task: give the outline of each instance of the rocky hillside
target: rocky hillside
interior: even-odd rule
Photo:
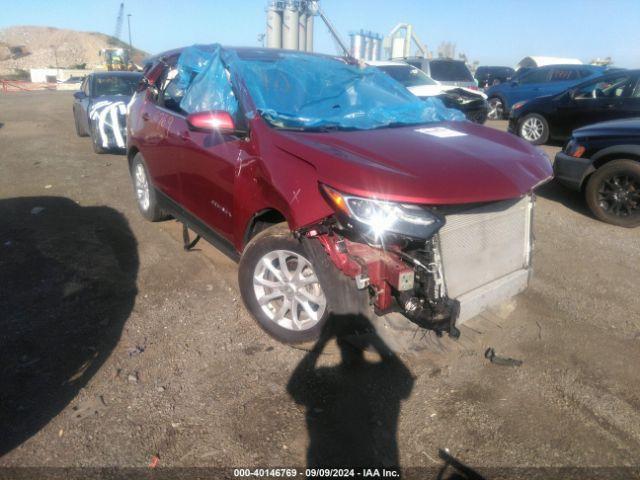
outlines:
[[[128,45],[113,37],[101,33],[91,32],[86,32],[48,27],[24,26],[15,26],[0,30],[0,73],[10,73],[17,70],[27,70],[31,68],[45,68],[49,67],[76,68],[85,63],[87,69],[91,69],[100,64],[102,60],[98,53],[102,48],[117,47],[127,47]],[[134,48],[133,57],[134,62],[138,63],[148,54],[140,50]]]

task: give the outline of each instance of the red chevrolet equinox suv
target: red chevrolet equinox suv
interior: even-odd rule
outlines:
[[[457,334],[456,325],[526,289],[531,273],[533,189],[551,177],[551,163],[543,153],[515,136],[468,122],[456,110],[448,110],[438,99],[420,100],[387,75],[352,59],[280,50],[203,45],[163,53],[147,62],[144,78],[128,107],[127,136],[128,159],[139,210],[146,219],[156,221],[173,217],[239,261],[239,285],[244,304],[263,329],[280,341],[294,343],[316,339],[330,314],[344,314],[363,307],[380,315],[397,310],[422,327]]]

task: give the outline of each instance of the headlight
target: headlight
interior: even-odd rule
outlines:
[[[512,106],[512,110],[514,110],[514,111],[519,109],[527,103],[526,101],[521,101],[516,103]]]
[[[416,239],[427,239],[434,235],[444,224],[444,218],[429,210],[418,205],[395,203],[343,194],[332,188],[321,184],[321,190],[334,209],[356,227],[367,236],[372,236],[375,241],[379,240],[383,235],[388,233],[406,236]]]
[[[565,153],[570,156],[578,158],[582,157],[586,150],[586,148],[578,143],[575,139],[571,139],[567,144],[565,148]]]

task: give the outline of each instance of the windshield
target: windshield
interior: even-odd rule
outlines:
[[[237,72],[246,86],[257,109],[265,120],[274,127],[303,130],[352,129],[370,129],[394,126],[412,125],[449,120],[464,120],[464,115],[458,111],[449,109],[438,99],[420,100],[392,78],[376,68],[349,64],[337,58],[296,53],[275,53],[264,50],[264,56],[254,54],[249,58],[228,59],[227,63]]]
[[[514,70],[508,67],[479,67],[476,72],[477,77],[483,76],[490,77],[488,76],[499,77],[509,77],[514,74]]]
[[[429,63],[430,69],[430,74],[433,79],[440,81],[462,81],[473,82],[473,78],[469,70],[466,66],[464,62],[460,61],[444,60],[434,60]]]
[[[407,88],[412,87],[426,85],[435,85],[438,83],[416,67],[409,65],[383,65],[377,67],[399,82]]]
[[[93,96],[122,95],[131,96],[135,91],[137,86],[141,79],[141,75],[117,75],[112,76],[97,76],[94,78],[93,91],[94,91]]]

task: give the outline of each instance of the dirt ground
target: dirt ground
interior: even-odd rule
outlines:
[[[93,154],[89,140],[74,135],[71,93],[0,94],[0,433],[0,466],[109,466],[146,467],[156,454],[161,466],[263,467],[319,465],[354,442],[360,446],[348,456],[365,459],[374,454],[382,464],[398,460],[403,467],[440,467],[442,449],[470,467],[615,467],[640,465],[640,232],[599,223],[589,215],[580,196],[551,183],[540,189],[536,215],[535,273],[530,288],[515,301],[470,321],[458,342],[425,334],[395,316],[379,322],[379,335],[398,355],[377,363],[369,351],[364,362],[331,345],[316,362],[307,351],[278,344],[259,329],[242,306],[236,281],[237,265],[213,248],[200,242],[195,252],[183,252],[177,222],[148,223],[137,213],[124,156]],[[490,346],[499,354],[524,360],[520,368],[491,365],[482,354]],[[505,122],[490,122],[492,127],[505,129]],[[544,147],[552,158],[558,147]]]

